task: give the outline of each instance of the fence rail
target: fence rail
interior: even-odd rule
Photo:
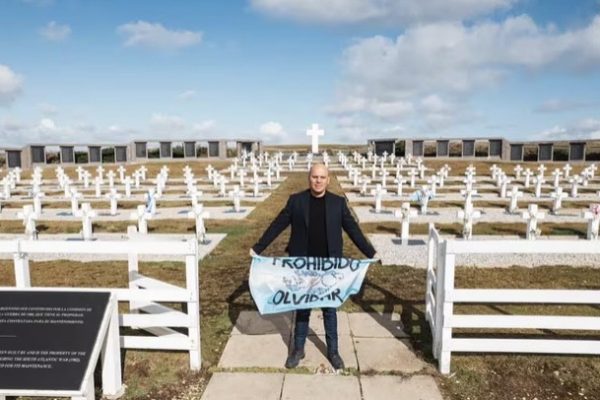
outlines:
[[[552,354],[600,354],[600,341],[577,339],[523,339],[479,338],[475,337],[459,338],[453,337],[453,329],[538,329],[600,331],[600,317],[563,315],[499,315],[455,314],[454,304],[580,304],[593,305],[600,304],[600,290],[526,289],[455,289],[455,264],[456,254],[502,254],[511,253],[534,254],[552,253],[567,254],[600,254],[600,247],[593,241],[570,241],[474,240],[443,240],[436,229],[430,225],[429,231],[426,294],[426,318],[430,325],[433,339],[433,355],[438,361],[440,371],[445,374],[450,372],[451,353],[457,352],[547,353]]]
[[[0,241],[0,253],[13,254],[16,288],[31,288],[29,261],[29,255],[42,253],[57,254],[128,254],[128,288],[80,288],[91,291],[105,290],[112,292],[119,302],[128,302],[129,312],[119,314],[120,326],[147,331],[155,336],[120,335],[121,348],[144,349],[180,350],[189,351],[190,369],[199,370],[201,366],[199,286],[198,279],[198,246],[196,240],[168,241],[106,241],[98,242],[76,241],[31,241],[18,239]],[[182,256],[185,260],[185,287],[181,287],[139,274],[138,261],[140,254],[164,254]],[[185,303],[183,310],[178,310],[160,303]],[[51,290],[56,288],[36,287],[36,290]],[[185,328],[187,333],[181,332],[172,328]]]

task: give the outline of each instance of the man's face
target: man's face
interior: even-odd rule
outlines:
[[[326,167],[322,165],[316,165],[311,168],[309,175],[309,184],[312,195],[316,197],[320,197],[324,195],[330,180],[328,175],[328,171]]]

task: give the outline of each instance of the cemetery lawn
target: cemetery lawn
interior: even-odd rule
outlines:
[[[446,399],[456,400],[471,399],[501,400],[524,399],[600,399],[600,358],[588,356],[483,355],[452,355],[452,374],[446,378],[437,373],[437,364],[431,353],[431,336],[424,316],[425,270],[396,266],[372,265],[361,291],[341,308],[348,312],[398,312],[415,352],[429,364],[425,371],[436,379]],[[217,365],[234,323],[241,311],[255,309],[248,288],[249,249],[284,205],[289,195],[306,187],[306,173],[284,173],[288,177],[266,202],[258,203],[247,219],[238,221],[207,221],[208,233],[228,233],[220,245],[200,263],[200,278],[201,322],[203,370],[196,374],[189,373],[187,352],[126,351],[124,357],[124,380],[128,388],[124,400],[199,398],[211,374],[218,370]],[[600,289],[600,269],[572,268],[565,266],[530,269],[519,267],[500,269],[457,268],[456,287],[547,288]],[[127,268],[125,262],[89,262],[54,261],[50,262],[31,262],[32,282],[33,286],[79,286],[94,287],[127,285]],[[548,306],[522,307],[507,305],[487,307],[474,305],[467,308],[456,307],[456,312],[475,310],[479,313],[554,313],[595,316],[600,314],[599,307]],[[183,264],[174,262],[140,263],[141,273],[177,284],[183,284]],[[193,232],[193,221],[185,220],[150,221],[150,230],[154,232]],[[61,223],[47,221],[43,233],[78,232],[81,228],[80,223]],[[14,285],[12,261],[0,261],[0,285]],[[288,229],[265,251],[265,255],[282,255],[289,236]],[[397,232],[399,224],[389,223],[362,224],[364,232]],[[94,230],[125,233],[128,222],[94,224]],[[517,332],[519,336],[545,336],[582,334],[568,331],[536,331]],[[0,225],[0,232],[22,232],[21,221],[15,221],[15,227],[3,221]],[[346,235],[345,254],[358,258],[362,256]],[[497,232],[496,227],[476,223],[474,233]],[[454,174],[465,169],[467,162],[450,163]],[[337,181],[333,176],[330,190],[337,193],[343,193]],[[522,225],[501,227],[516,234],[524,230]],[[169,163],[172,176],[180,176],[181,167]],[[426,226],[416,224],[410,228],[413,233],[424,233]],[[492,163],[482,164],[477,167],[483,174]],[[197,175],[205,176],[204,167],[195,167]],[[441,225],[442,232],[461,228]],[[512,173],[513,166],[501,165],[505,171]],[[572,229],[585,233],[583,224]],[[503,332],[485,331],[490,335]],[[150,166],[158,171],[160,164]]]

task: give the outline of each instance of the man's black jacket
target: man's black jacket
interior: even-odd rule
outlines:
[[[259,254],[289,225],[291,225],[291,236],[286,250],[290,256],[308,256],[308,234],[310,191],[306,190],[290,196],[286,205],[253,247],[254,251]],[[370,258],[374,256],[375,251],[371,244],[366,239],[352,215],[344,198],[326,191],[325,198],[325,206],[328,252],[330,257],[343,257],[343,248],[342,229],[346,231],[350,238],[363,254]]]

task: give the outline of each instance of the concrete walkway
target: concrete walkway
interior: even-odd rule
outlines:
[[[312,311],[309,334],[305,349],[306,356],[295,370],[285,370],[284,365],[292,338],[292,313],[262,317],[256,312],[247,311],[240,314],[218,365],[220,371],[214,373],[203,395],[201,400],[261,400],[265,399],[284,400],[323,398],[330,400],[442,400],[441,394],[431,375],[435,370],[417,357],[411,349],[406,335],[402,329],[398,314],[352,313],[338,312],[338,330],[340,353],[346,364],[346,375],[333,370],[326,358],[326,348],[321,311]]]

